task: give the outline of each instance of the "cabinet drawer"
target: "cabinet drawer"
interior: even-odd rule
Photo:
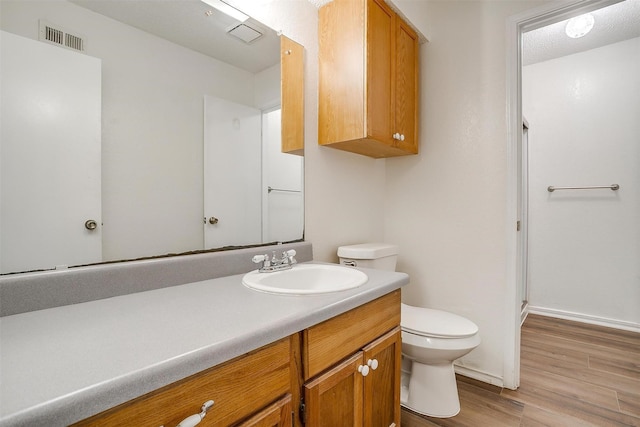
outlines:
[[[354,353],[372,341],[400,324],[400,289],[386,295],[359,307],[305,330],[303,334],[303,348],[302,352],[304,372],[304,380],[307,380]]]
[[[201,426],[228,426],[245,418],[290,391],[290,366],[291,348],[290,337],[277,342],[172,384],[80,422],[75,426],[121,426],[126,425],[158,427],[162,425],[166,427],[173,427],[189,416],[200,412],[200,408],[205,401],[214,400],[214,404],[202,421]]]

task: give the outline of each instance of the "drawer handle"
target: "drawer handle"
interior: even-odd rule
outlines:
[[[176,427],[193,427],[200,423],[201,420],[206,416],[207,412],[214,404],[214,400],[209,400],[204,403],[201,408],[201,413],[192,415],[181,421]],[[165,426],[160,426],[163,427]]]
[[[372,370],[376,370],[378,367],[378,363],[377,359],[369,359],[367,363],[367,364],[371,369]]]
[[[365,365],[360,365],[358,368],[358,372],[360,372],[361,373],[363,377],[366,377],[368,375],[369,371],[369,366]]]

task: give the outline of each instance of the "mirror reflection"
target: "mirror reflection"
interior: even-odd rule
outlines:
[[[301,239],[303,235],[303,158],[280,151],[280,41],[274,31],[250,18],[231,17],[198,0],[76,0],[20,1],[1,0],[0,5],[1,78],[0,201],[0,274],[171,254],[229,246]]]

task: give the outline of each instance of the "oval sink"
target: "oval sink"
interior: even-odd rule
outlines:
[[[364,273],[353,268],[337,265],[315,264],[297,264],[288,270],[265,273],[261,273],[256,270],[248,273],[243,277],[242,282],[245,286],[257,290],[271,293],[300,295],[317,294],[335,292],[356,288],[367,282],[368,276]]]

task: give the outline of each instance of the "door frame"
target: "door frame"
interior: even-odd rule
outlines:
[[[505,295],[506,301],[505,336],[503,378],[504,388],[515,389],[519,386],[520,376],[520,352],[521,296],[522,279],[519,275],[518,263],[521,261],[527,263],[527,259],[519,260],[519,240],[515,225],[517,220],[519,193],[522,189],[517,186],[523,170],[519,169],[518,148],[522,143],[523,116],[522,111],[522,33],[536,29],[617,3],[623,0],[569,0],[562,2],[555,2],[509,17],[506,24],[507,108],[507,157],[506,256],[506,271],[507,283]]]

